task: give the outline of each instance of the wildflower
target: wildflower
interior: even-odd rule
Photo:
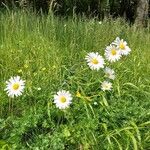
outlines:
[[[22,73],[23,72],[20,68],[18,71],[18,73]]]
[[[120,51],[121,55],[128,55],[130,53],[131,49],[127,46],[127,42],[122,39],[121,40],[118,36],[113,43],[114,44],[115,44]]]
[[[64,109],[69,107],[69,106],[72,102],[72,97],[69,91],[61,90],[62,91],[58,91],[56,95],[54,95],[54,103],[56,104],[56,108],[57,107],[60,109]]]
[[[106,67],[104,71],[105,72],[105,76],[110,79],[114,80],[115,78],[115,74],[114,70],[107,67]]]
[[[90,69],[95,70],[97,70],[97,72],[100,68],[104,68],[104,63],[105,65],[104,58],[98,54],[98,52],[95,53],[93,52],[89,53],[88,53],[85,59],[86,59],[88,64],[90,68]]]
[[[76,96],[76,97],[81,98],[81,95],[79,91],[77,91]]]
[[[22,93],[25,87],[25,81],[20,79],[20,76],[15,76],[17,77],[12,77],[7,81],[6,82],[6,86],[5,90],[7,93],[9,97],[12,97],[17,96],[15,97],[22,95]]]
[[[24,66],[24,68],[28,68],[29,67],[26,63]]]
[[[112,83],[108,82],[109,81],[104,81],[103,83],[102,81],[101,88],[104,92],[105,91],[108,90],[109,92],[112,88]]]
[[[36,89],[39,91],[42,89],[40,87]]]
[[[121,58],[121,54],[119,49],[114,45],[109,45],[111,46],[107,46],[105,52],[105,56],[108,61],[113,62],[117,61]]]

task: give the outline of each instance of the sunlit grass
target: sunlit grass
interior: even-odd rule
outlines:
[[[17,12],[0,13],[0,84],[1,82],[0,91],[0,148],[3,146],[13,149],[50,149],[57,150],[66,148],[70,150],[77,149],[92,149],[96,150],[111,149],[115,150],[120,149],[133,150],[140,149],[147,150],[150,146],[150,109],[150,58],[150,38],[149,29],[143,29],[139,30],[133,26],[131,27],[121,19],[115,20],[104,20],[100,25],[98,21],[93,19],[89,20],[84,18],[64,19],[52,15],[44,16],[38,16],[33,13]],[[85,57],[88,52],[98,52],[103,56],[105,48],[118,36],[127,41],[132,51],[130,55],[123,58],[119,61],[110,65],[116,72],[116,79],[114,80],[112,92],[105,93],[100,90],[101,72],[91,71],[86,64]],[[6,81],[12,76],[20,75],[22,79],[26,80],[26,88],[23,96],[15,99],[9,99],[4,90]],[[63,111],[58,110],[53,103],[53,95],[60,89],[69,90],[73,96],[73,103],[69,110]],[[75,96],[77,92],[80,92],[80,97]],[[93,105],[95,101],[99,105]]]

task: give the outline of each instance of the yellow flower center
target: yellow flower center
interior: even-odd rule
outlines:
[[[63,96],[61,96],[60,101],[61,103],[65,103],[66,102],[66,98]]]
[[[106,83],[105,88],[106,90],[110,90],[111,89],[111,85],[107,84]]]
[[[115,49],[112,49],[111,51],[112,55],[116,55],[117,53]]]
[[[105,85],[105,88],[108,89],[110,87],[107,85]]]
[[[125,49],[125,47],[124,43],[120,43],[119,47],[121,48],[119,49]]]
[[[18,90],[20,85],[18,83],[14,83],[16,84],[13,84],[13,90]]]
[[[95,58],[93,58],[92,61],[92,63],[96,65],[97,63],[98,65],[98,60]]]

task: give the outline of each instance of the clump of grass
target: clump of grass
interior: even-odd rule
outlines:
[[[149,77],[150,65],[149,56],[150,38],[149,29],[138,30],[133,26],[131,27],[121,19],[113,20],[104,20],[101,24],[94,19],[89,20],[84,18],[64,19],[56,17],[51,14],[47,16],[38,16],[32,13],[15,11],[15,12],[0,13],[0,81],[1,85],[0,102],[0,147],[11,149],[51,149],[55,150],[64,149],[121,149],[148,149],[150,145],[149,126],[150,128],[150,113],[149,109],[150,105],[150,75]],[[100,89],[99,78],[100,74],[97,72],[93,72],[88,68],[84,59],[86,54],[91,51],[98,52],[103,56],[106,46],[111,43],[117,36],[126,39],[132,50],[130,56],[110,65],[116,70],[116,77],[114,84],[113,91],[103,94]],[[26,87],[24,95],[16,99],[10,100],[4,91],[6,80],[15,75],[19,75],[26,80]],[[53,104],[53,96],[59,89],[64,89],[72,91],[74,104],[68,110],[60,111]],[[80,92],[80,94],[76,98],[76,92]],[[93,102],[97,102],[96,106]]]

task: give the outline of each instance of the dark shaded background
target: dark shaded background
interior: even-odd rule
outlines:
[[[78,15],[83,15],[89,17],[97,17],[101,19],[102,19],[105,17],[123,17],[131,22],[133,22],[135,19],[136,15],[136,11],[138,0],[1,0],[1,2],[0,9],[3,10],[7,7],[6,6],[11,9],[12,8],[16,7],[19,8],[24,8],[22,9],[30,8],[30,9],[39,13],[43,12],[44,13],[48,13],[49,9],[50,8],[56,15],[69,16],[73,15],[74,13]]]

